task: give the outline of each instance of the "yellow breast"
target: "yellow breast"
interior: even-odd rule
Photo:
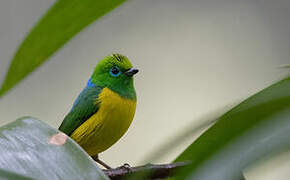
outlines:
[[[127,131],[133,119],[135,113],[136,107],[136,100],[132,100],[124,98],[120,96],[116,93],[112,91],[108,88],[104,88],[100,94],[98,99],[99,103],[99,108],[96,114],[92,116],[79,127],[74,131],[71,137],[73,139],[84,148],[89,155],[93,156],[97,154],[106,150],[121,138],[123,134]]]

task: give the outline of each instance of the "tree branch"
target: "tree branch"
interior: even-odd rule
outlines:
[[[175,171],[179,168],[184,167],[190,164],[189,162],[176,162],[178,163],[166,164],[156,165],[152,164],[148,164],[143,166],[131,167],[130,166],[125,164],[123,166],[108,170],[106,169],[102,171],[112,180],[118,180],[124,177],[125,176],[130,175],[143,174],[148,175],[150,176],[146,178],[154,179],[167,178],[173,175]]]

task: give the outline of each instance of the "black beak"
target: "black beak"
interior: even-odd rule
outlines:
[[[135,68],[131,68],[129,69],[124,73],[128,76],[132,76],[137,73],[139,72],[139,70]]]

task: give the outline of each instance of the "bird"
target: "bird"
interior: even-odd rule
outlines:
[[[135,115],[137,100],[133,76],[140,71],[133,67],[130,61],[126,56],[119,54],[112,54],[107,56],[98,62],[92,74],[83,90],[80,93],[74,102],[71,109],[65,117],[58,129],[72,138],[76,142],[98,163],[108,169],[112,168],[104,162],[100,160],[98,154],[105,151],[118,141],[125,133],[129,127]]]

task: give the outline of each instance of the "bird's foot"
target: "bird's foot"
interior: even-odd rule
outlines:
[[[127,163],[126,163],[121,166],[119,168],[127,170],[128,172],[132,172],[132,170],[131,166]]]

